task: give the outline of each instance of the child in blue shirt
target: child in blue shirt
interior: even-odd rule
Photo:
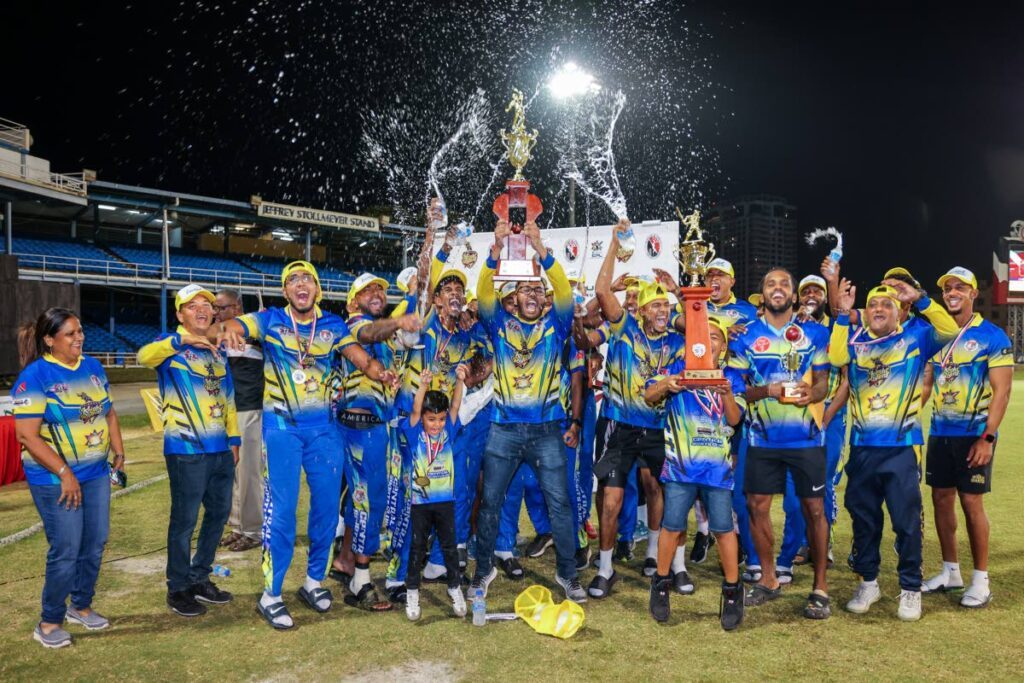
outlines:
[[[399,427],[403,432],[410,451],[410,469],[407,475],[407,484],[411,492],[411,524],[412,535],[407,582],[406,615],[413,622],[420,618],[419,593],[421,571],[427,550],[431,532],[435,532],[441,546],[448,577],[448,593],[452,600],[453,612],[457,617],[465,617],[467,609],[462,589],[455,532],[455,468],[453,444],[460,427],[458,416],[469,367],[461,363],[456,370],[456,381],[451,402],[441,391],[429,390],[433,374],[427,369],[422,370],[411,414],[400,421]]]

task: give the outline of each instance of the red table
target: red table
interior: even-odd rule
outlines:
[[[21,448],[16,436],[15,425],[15,418],[11,416],[2,416],[0,420],[0,486],[24,480],[25,476],[21,460]]]

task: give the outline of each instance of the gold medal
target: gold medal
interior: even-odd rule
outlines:
[[[304,384],[307,378],[306,373],[301,369],[296,369],[292,372],[291,376],[295,384]]]
[[[421,488],[428,488],[430,484],[430,479],[425,476],[420,476],[415,479],[415,484]]]
[[[512,356],[513,365],[518,369],[524,369],[529,363],[532,356],[532,350],[522,349],[517,349]]]

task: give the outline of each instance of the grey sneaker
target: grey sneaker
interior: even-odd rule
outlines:
[[[101,630],[110,626],[110,621],[92,609],[88,615],[80,612],[73,607],[69,607],[66,612],[66,619],[70,622],[78,624],[89,630]]]
[[[556,574],[555,578],[557,583],[564,589],[567,598],[572,601],[578,603],[587,603],[587,593],[582,587],[577,577],[567,580]]]
[[[47,648],[54,649],[61,648],[72,644],[72,639],[70,633],[59,627],[46,634],[42,631],[41,627],[38,623],[33,633],[33,639]]]

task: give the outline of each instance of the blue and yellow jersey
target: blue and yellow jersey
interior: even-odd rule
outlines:
[[[342,356],[340,363],[341,387],[339,401],[339,409],[360,409],[368,411],[382,421],[387,421],[390,417],[390,409],[393,397],[391,388],[379,381],[371,379]],[[386,341],[363,345],[368,354],[380,362],[384,368],[392,368],[395,363],[395,355],[392,345]],[[347,324],[353,338],[358,340],[359,331],[373,323],[375,319],[370,315],[358,314],[348,318]]]
[[[456,381],[456,369],[459,364],[470,362],[479,349],[479,333],[473,328],[464,331],[456,322],[454,331],[446,329],[435,309],[430,309],[421,332],[420,343],[423,348],[407,350],[403,374],[394,407],[401,414],[411,414],[415,394],[420,385],[420,373],[425,368],[431,370],[433,377],[430,389],[439,391],[452,398]]]
[[[108,475],[109,430],[106,417],[111,407],[109,385],[104,371],[98,360],[83,355],[74,366],[67,366],[48,354],[27,365],[16,380],[12,392],[15,419],[42,418],[40,436],[65,462],[80,482]],[[22,448],[22,459],[27,481],[33,485],[60,485],[60,478],[32,459],[27,450]]]
[[[756,320],[758,315],[756,307],[744,300],[737,300],[736,295],[732,294],[726,303],[719,305],[709,301],[707,306],[708,316],[723,322],[727,328],[735,324],[748,325]]]
[[[481,271],[477,287],[480,320],[491,342],[494,355],[495,389],[494,423],[540,423],[564,419],[565,413],[560,401],[560,384],[564,346],[570,336],[573,317],[573,303],[571,287],[561,267],[550,253],[541,263],[553,288],[553,307],[548,313],[530,322],[505,312],[496,296],[493,279],[496,263],[489,258]]]
[[[624,310],[620,320],[611,322],[605,366],[607,381],[605,389],[604,414],[608,419],[630,426],[659,429],[664,426],[665,414],[664,406],[651,406],[644,399],[644,389],[647,382],[665,372],[669,366],[685,356],[685,344],[682,336],[670,330],[656,337],[649,337],[636,317]]]
[[[399,427],[404,434],[410,451],[410,475],[411,501],[412,505],[447,502],[455,500],[454,485],[455,470],[453,444],[461,425],[458,419],[446,418],[444,429],[435,437],[429,437],[424,430],[422,419],[414,426],[410,425],[408,417],[400,419]]]
[[[587,367],[586,356],[583,351],[579,350],[571,337],[566,341],[562,363],[562,374],[560,380],[560,402],[567,417],[571,418],[571,391],[572,375],[577,373],[586,371]]]
[[[853,419],[850,443],[855,446],[896,446],[921,445],[923,440],[920,420],[922,377],[925,362],[944,342],[930,325],[899,327],[892,335],[876,338],[864,327],[851,332],[848,315],[840,315],[836,320],[831,337],[829,355],[831,362],[838,367],[847,365],[850,388],[849,406]]]
[[[263,429],[290,429],[296,427],[320,427],[331,423],[331,402],[335,389],[339,354],[342,349],[355,342],[345,322],[337,315],[316,310],[315,322],[293,324],[288,308],[271,308],[266,310],[241,316],[235,319],[242,325],[244,336],[257,338],[263,342],[265,385],[263,423]],[[301,353],[303,362],[298,361]]]
[[[676,394],[669,394],[666,400],[665,451],[666,458],[660,476],[662,482],[690,483],[728,489],[733,489],[733,468],[730,453],[730,437],[734,430],[726,422],[718,396],[707,390],[684,390]],[[745,386],[740,371],[726,367],[725,373],[742,411],[746,406],[742,396]],[[667,374],[679,374],[685,369],[685,361],[677,360],[667,370]],[[658,378],[652,378],[647,384],[654,384]]]
[[[237,424],[233,382],[225,358],[206,349],[181,344],[181,335],[188,332],[180,325],[176,333],[164,335],[139,349],[138,360],[141,365],[157,370],[164,429],[164,455],[226,452],[232,446],[240,446],[241,442]]]
[[[746,332],[730,342],[731,355],[728,364],[742,373],[746,382],[752,386],[762,386],[788,380],[790,376],[784,364],[784,358],[794,346],[801,360],[794,376],[799,380],[805,379],[809,372],[829,370],[830,366],[828,355],[829,331],[822,325],[811,321],[798,323],[795,318],[778,330],[760,317],[747,326]],[[793,449],[820,446],[824,445],[824,435],[808,407],[781,403],[775,398],[768,397],[750,404],[748,414],[748,437],[750,446],[780,449]],[[792,345],[785,337],[785,330],[794,324],[802,330],[800,338]]]
[[[936,436],[980,436],[985,430],[992,393],[988,370],[993,368],[1014,367],[1012,343],[1004,331],[976,313],[958,340],[949,342],[930,359],[934,378],[932,398],[933,406],[930,434]]]

